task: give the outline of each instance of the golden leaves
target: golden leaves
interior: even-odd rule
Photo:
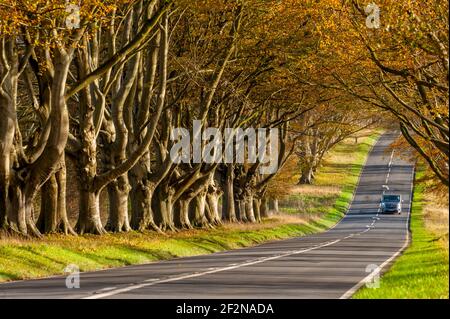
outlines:
[[[82,27],[87,26],[92,27],[95,25],[105,24],[113,18],[113,13],[121,7],[124,12],[127,7],[137,2],[137,0],[120,0],[116,1],[110,0],[83,0],[79,1],[71,0],[55,0],[51,1],[41,0],[2,0],[0,4],[0,37],[7,36],[24,32],[23,36],[38,45],[47,46],[51,46],[58,42],[64,41],[68,37],[72,36],[78,27]],[[81,23],[73,29],[70,24],[72,16]]]

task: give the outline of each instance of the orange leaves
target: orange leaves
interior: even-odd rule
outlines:
[[[67,36],[71,37],[75,31],[80,27],[96,25],[106,23],[111,19],[114,12],[121,8],[124,13],[128,6],[136,2],[136,0],[121,0],[117,1],[109,0],[104,1],[100,0],[55,0],[51,1],[41,0],[2,0],[0,4],[0,37],[18,33],[20,31],[25,32],[27,38],[31,41],[43,46],[51,46],[54,42],[63,41]],[[78,22],[74,27],[70,24],[74,21]]]

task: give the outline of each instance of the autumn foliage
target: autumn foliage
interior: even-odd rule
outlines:
[[[268,214],[268,200],[278,192],[270,191],[277,173],[259,174],[260,162],[230,163],[174,163],[168,155],[175,142],[171,136],[172,128],[183,127],[190,131],[194,120],[199,120],[202,128],[217,128],[223,133],[226,127],[247,129],[264,127],[279,129],[277,163],[279,168],[296,163],[301,183],[313,183],[315,171],[328,151],[340,141],[364,129],[383,126],[397,128],[416,155],[424,159],[441,184],[448,186],[448,2],[434,0],[426,2],[381,0],[376,3],[379,13],[365,2],[354,0],[285,0],[281,1],[239,0],[106,0],[57,1],[35,0],[0,0],[0,226],[3,231],[37,236],[51,232],[103,234],[108,231],[152,230],[162,232],[195,227],[212,228],[226,221],[258,222]],[[75,211],[67,208],[67,198],[77,202]],[[379,19],[373,28],[368,21]]]

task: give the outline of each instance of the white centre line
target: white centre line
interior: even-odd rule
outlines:
[[[105,287],[107,288],[103,288],[96,291],[95,293],[99,293],[113,290],[117,288],[118,287]]]
[[[394,153],[394,149],[391,153],[390,161],[389,162],[388,167],[390,168],[392,165]]]
[[[151,278],[149,279],[143,281],[145,282],[154,282],[160,280],[159,278]]]
[[[394,150],[392,150],[390,158],[388,165],[388,170],[385,183],[387,186],[389,179],[391,170],[393,161],[394,154]]]
[[[369,275],[365,277],[359,282],[343,294],[339,299],[347,299],[351,297],[357,291],[363,286],[367,283],[371,282],[375,276],[381,274],[382,270],[388,265],[405,250],[408,246],[410,241],[410,237],[409,226],[411,215],[411,211],[413,192],[415,171],[415,167],[414,167],[411,174],[410,179],[410,197],[409,210],[406,223],[405,222],[406,237],[404,242],[401,248],[394,253],[391,257],[386,260],[378,267],[379,271],[370,273]]]

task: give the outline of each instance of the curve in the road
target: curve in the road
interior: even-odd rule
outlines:
[[[109,298],[329,298],[348,298],[363,285],[370,282],[397,257],[407,245],[409,236],[408,230],[414,172],[414,165],[402,159],[394,153],[386,153],[387,148],[398,134],[390,132],[382,135],[369,154],[351,204],[345,217],[333,228],[320,234],[267,243],[258,246],[194,257],[182,258],[142,265],[138,265],[81,274],[81,288],[67,290],[64,277],[0,284],[0,298],[86,298],[90,299]],[[380,214],[379,201],[382,194],[388,187],[390,192],[401,194],[404,200],[402,214],[388,215]]]

